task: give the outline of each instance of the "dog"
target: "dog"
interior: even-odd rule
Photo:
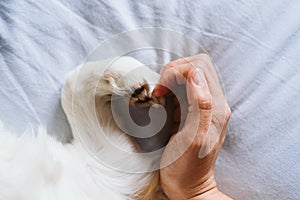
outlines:
[[[164,106],[164,97],[158,98],[151,96],[154,84],[150,84],[158,81],[159,75],[131,57],[122,57],[102,61],[88,62],[77,67],[69,76],[62,90],[61,102],[73,134],[72,142],[63,144],[47,134],[42,126],[36,132],[30,129],[20,136],[9,133],[1,126],[0,131],[0,200],[64,200],[69,199],[78,200],[114,199],[119,200],[162,200],[167,199],[159,185],[159,153],[150,155],[141,153],[142,147],[117,124],[122,123],[121,116],[113,112],[112,103],[114,98],[121,99],[131,107],[149,108],[151,106],[159,104]]]

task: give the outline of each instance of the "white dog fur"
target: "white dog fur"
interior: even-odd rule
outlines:
[[[47,134],[44,128],[39,128],[36,134],[32,129],[27,131],[19,137],[5,131],[3,127],[0,128],[0,200],[78,200],[121,199],[165,199],[159,188],[159,179],[158,172],[151,172],[153,165],[152,161],[146,160],[134,154],[119,154],[115,150],[117,146],[129,152],[137,152],[135,146],[131,139],[116,127],[109,104],[111,93],[123,96],[129,95],[140,84],[156,81],[160,77],[156,74],[131,57],[122,57],[117,59],[95,62],[90,62],[80,66],[70,75],[62,91],[62,105],[70,124],[73,134],[73,139],[71,143],[63,144]],[[100,160],[107,161],[120,169],[115,169]],[[127,173],[126,169],[134,171],[143,173]],[[132,69],[133,73],[126,76]],[[120,77],[126,77],[119,82]],[[115,145],[111,145],[111,140]],[[149,91],[151,94],[152,87]]]

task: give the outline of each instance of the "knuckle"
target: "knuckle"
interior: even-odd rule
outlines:
[[[195,67],[194,66],[190,66],[187,72],[187,77],[188,79],[192,79],[193,77],[197,75],[197,71]]]
[[[170,70],[170,69],[174,67],[174,64],[170,63],[168,64],[164,67],[164,71]]]
[[[200,109],[209,110],[213,109],[212,108],[212,101],[211,97],[207,97],[207,98],[198,99],[198,104]]]
[[[210,57],[206,54],[199,54],[198,57],[197,61],[197,65],[198,65],[203,69],[204,69],[208,68],[212,66],[212,61]]]
[[[210,58],[207,54],[203,53],[202,53],[198,55],[199,59],[200,60],[201,60],[205,63],[210,62],[211,59]]]
[[[226,102],[225,112],[225,116],[227,122],[230,118],[231,114],[231,109],[227,103]]]
[[[171,68],[173,67],[176,67],[180,65],[185,63],[186,62],[184,58],[180,58],[182,59],[179,59],[172,61],[165,66]]]
[[[194,65],[195,71],[199,71],[203,74],[204,74],[208,71],[206,71],[207,65],[207,63],[201,60],[197,61]]]
[[[166,65],[162,68],[160,72],[161,74],[166,72],[167,71],[171,71],[171,69],[175,68],[177,66],[176,62],[172,61],[174,62],[171,62]]]

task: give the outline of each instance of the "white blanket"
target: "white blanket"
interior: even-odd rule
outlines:
[[[70,137],[70,130],[65,116],[60,105],[60,91],[68,73],[84,60],[88,53],[101,42],[120,32],[143,27],[162,27],[177,31],[196,40],[204,46],[217,65],[227,98],[232,109],[232,116],[229,126],[226,141],[218,159],[216,172],[217,182],[222,190],[236,199],[248,200],[257,199],[300,199],[300,69],[300,1],[295,0],[285,1],[278,0],[224,1],[215,0],[211,1],[133,1],[65,0],[61,1],[51,0],[47,1],[41,0],[15,1],[3,0],[0,4],[0,117],[6,127],[15,133],[22,133],[30,124],[35,127],[41,123],[46,126],[50,134],[56,134],[65,141]],[[190,55],[189,46],[183,44],[180,48],[183,55]],[[172,57],[163,57],[162,63],[168,63]],[[148,52],[153,55],[157,52]]]

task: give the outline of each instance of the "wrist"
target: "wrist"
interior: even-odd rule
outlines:
[[[167,188],[163,188],[165,193],[170,200],[187,200],[185,199],[192,200],[232,200],[232,198],[231,198],[220,191],[217,187],[216,180],[215,182],[214,176],[212,176],[209,178],[204,182],[198,186],[193,188],[193,189],[190,188],[188,189],[181,186],[181,188],[177,187],[177,189],[172,188],[172,190],[167,190]]]
[[[217,200],[215,199],[220,200],[231,200],[233,199],[223,193],[219,190],[218,189],[217,187],[214,188],[204,193],[198,195],[194,197],[189,199],[190,200]]]
[[[179,183],[174,182],[170,183],[170,181],[167,186],[163,184],[161,185],[163,190],[167,197],[171,200],[185,200],[189,199],[193,200],[197,200],[201,197],[206,196],[206,194],[212,194],[215,189],[217,189],[217,186],[213,175],[207,178],[206,177],[204,181],[198,180],[199,184],[195,185],[190,185],[183,182]]]

